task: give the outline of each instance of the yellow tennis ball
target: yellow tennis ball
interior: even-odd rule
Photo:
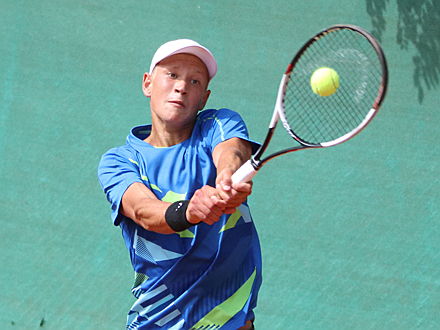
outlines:
[[[310,84],[312,89],[315,94],[322,96],[327,96],[331,95],[335,93],[339,86],[339,76],[336,71],[330,68],[326,67],[322,67],[314,71],[310,79]]]

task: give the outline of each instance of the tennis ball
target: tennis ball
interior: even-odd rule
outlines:
[[[322,96],[328,96],[334,94],[339,86],[339,76],[336,71],[330,68],[326,67],[322,67],[314,71],[310,79],[310,84],[312,89],[315,94]]]

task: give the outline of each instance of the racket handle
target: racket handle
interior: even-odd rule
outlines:
[[[251,159],[245,163],[233,174],[231,178],[233,183],[245,182],[249,182],[254,177],[257,172],[252,163]]]

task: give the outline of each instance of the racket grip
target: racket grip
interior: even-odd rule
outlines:
[[[252,163],[251,159],[246,162],[233,174],[231,178],[233,183],[245,182],[249,182],[254,177],[257,172]]]

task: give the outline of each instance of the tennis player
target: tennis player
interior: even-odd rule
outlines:
[[[112,209],[112,221],[121,228],[135,274],[135,282],[132,292],[136,299],[127,316],[127,328],[132,329],[253,329],[254,311],[261,282],[261,253],[257,233],[246,201],[252,190],[252,183],[232,184],[231,175],[250,157],[254,144],[249,139],[246,126],[239,114],[227,109],[211,109],[203,110],[211,92],[207,86],[218,70],[216,60],[209,50],[196,42],[188,39],[180,39],[165,43],[155,52],[148,73],[144,73],[142,88],[144,95],[149,99],[152,124],[133,128],[127,138],[125,145],[111,149],[102,156],[98,171],[98,177]]]

